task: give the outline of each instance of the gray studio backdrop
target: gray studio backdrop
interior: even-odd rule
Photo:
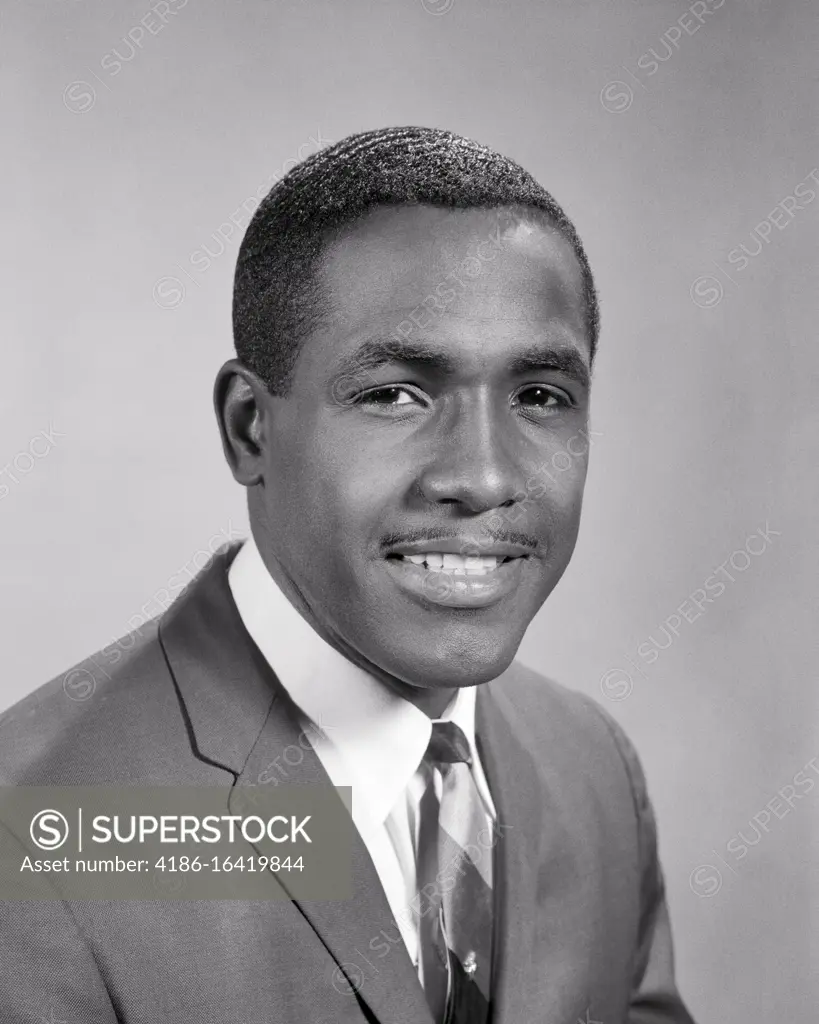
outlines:
[[[530,665],[597,698],[626,726],[644,760],[658,817],[676,939],[679,980],[698,1020],[751,1024],[813,1021],[819,1004],[816,859],[819,781],[813,529],[817,504],[817,237],[819,202],[815,74],[819,11],[809,0],[652,0],[603,3],[470,0],[167,0],[8,0],[3,8],[0,77],[6,153],[2,211],[3,364],[0,494],[3,707],[158,612],[168,592],[218,544],[245,531],[244,497],[224,466],[210,404],[212,376],[230,352],[231,277],[241,231],[260,196],[295,160],[353,131],[390,124],[439,125],[479,139],[517,158],[548,187],[576,220],[599,280],[604,324],[593,406],[594,447],[580,542],[567,576],[528,632],[521,655]],[[94,699],[80,687],[66,699]]]

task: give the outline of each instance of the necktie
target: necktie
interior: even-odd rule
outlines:
[[[483,805],[470,770],[471,760],[468,743],[461,729],[454,722],[435,722],[423,764],[429,782],[420,804],[417,865],[419,888],[419,934],[425,992],[437,1024],[484,1024],[489,1018],[492,923],[492,835],[487,826]],[[434,783],[436,770],[441,776],[441,797],[439,802]]]

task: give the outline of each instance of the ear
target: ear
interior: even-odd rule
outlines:
[[[236,481],[246,487],[253,486],[263,481],[263,448],[270,429],[270,413],[269,404],[272,398],[260,378],[236,359],[231,359],[222,366],[215,380],[213,397],[216,416],[219,427],[225,457]]]

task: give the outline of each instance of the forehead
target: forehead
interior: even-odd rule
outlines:
[[[557,230],[536,214],[490,209],[451,210],[427,206],[380,207],[347,228],[327,247],[317,275],[322,302],[326,303],[329,323],[349,336],[374,329],[391,334],[401,322],[432,322],[426,329],[442,335],[492,328],[494,336],[525,333],[530,342],[533,330],[557,324],[576,339],[577,346],[588,356],[582,272],[571,246]]]

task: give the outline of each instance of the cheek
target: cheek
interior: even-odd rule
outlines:
[[[588,460],[586,455],[573,456],[564,447],[553,452],[538,466],[533,468],[525,483],[527,491],[546,506],[556,517],[561,518],[579,513],[587,474]]]
[[[559,485],[556,491],[555,510],[563,530],[570,536],[573,544],[577,534],[582,506],[586,474],[585,467],[574,466],[572,472],[564,473]]]
[[[373,462],[349,457],[350,452],[329,457],[326,453],[315,452],[305,456],[304,464],[277,488],[272,500],[277,514],[286,524],[291,552],[309,558],[315,551],[323,554],[324,572],[334,565],[344,574],[344,567],[357,564],[384,531],[385,482],[374,469]]]
[[[550,463],[537,477],[542,491],[541,503],[544,510],[550,541],[558,561],[563,562],[570,557],[578,534],[587,468],[586,459],[573,459],[570,464],[564,465],[559,459],[557,466]]]

